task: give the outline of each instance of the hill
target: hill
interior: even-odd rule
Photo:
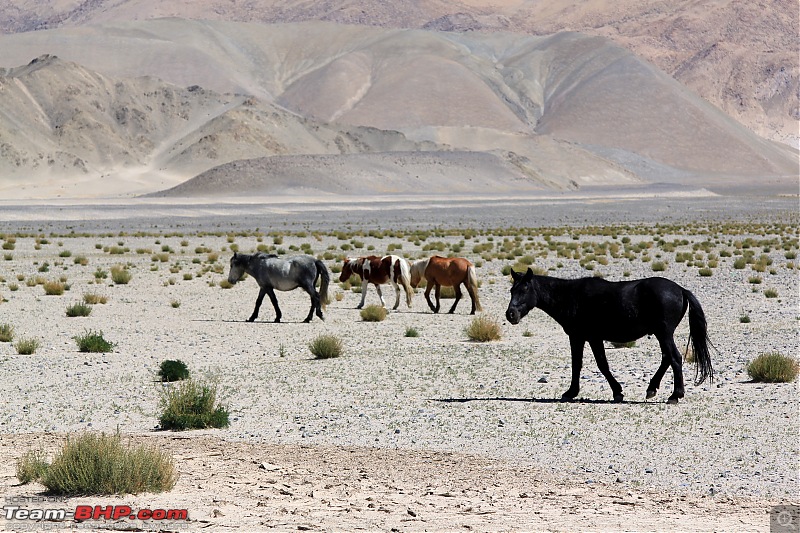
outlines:
[[[774,0],[767,3],[745,0],[713,0],[702,2],[687,0],[622,0],[612,3],[602,0],[559,0],[544,2],[525,0],[464,0],[419,2],[415,0],[382,1],[368,0],[355,4],[347,0],[308,2],[297,0],[256,0],[235,3],[228,0],[198,0],[168,3],[155,0],[54,0],[43,4],[34,0],[9,0],[0,4],[0,31],[9,33],[168,17],[223,21],[274,23],[322,21],[383,27],[451,31],[513,32],[544,36],[567,30],[606,37],[653,64],[760,135],[798,147],[798,131],[800,83],[797,37],[800,33],[800,12],[795,0]]]
[[[542,187],[565,189],[596,184],[628,184],[642,181],[667,181],[702,187],[723,179],[752,181],[796,174],[796,151],[762,139],[653,66],[606,39],[567,32],[541,38],[510,33],[448,33],[424,30],[398,30],[320,23],[269,25],[163,19],[0,36],[4,57],[19,61],[31,53],[44,54],[39,60],[0,72],[5,97],[0,102],[0,169],[11,178],[8,195],[81,194],[80,188],[119,194],[146,193],[174,186],[204,171],[237,160],[281,156],[422,151],[491,154],[492,168],[502,176],[511,169],[535,190]],[[54,180],[66,177],[84,183],[66,191]],[[378,170],[386,158],[357,159],[360,169],[370,160]],[[344,171],[348,165],[331,165],[324,159],[310,159]],[[59,59],[45,54],[58,49]],[[458,159],[449,153],[448,166]]]

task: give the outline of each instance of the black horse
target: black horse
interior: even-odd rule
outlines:
[[[616,403],[623,400],[622,387],[610,373],[603,342],[630,342],[652,333],[659,342],[662,354],[661,364],[649,384],[646,397],[654,397],[668,366],[672,367],[674,378],[674,390],[667,403],[676,403],[685,396],[681,356],[672,335],[689,307],[690,338],[696,361],[695,385],[699,385],[707,379],[713,380],[713,370],[710,358],[705,316],[699,302],[691,292],[664,278],[654,277],[631,281],[611,282],[598,278],[586,278],[567,280],[535,275],[530,268],[523,274],[512,271],[513,282],[511,297],[506,316],[510,324],[517,324],[532,309],[538,307],[558,322],[569,336],[572,356],[572,375],[571,386],[562,396],[562,400],[572,400],[578,395],[584,345],[588,342],[593,352],[599,369],[608,381]]]
[[[330,274],[323,262],[307,255],[295,256],[285,260],[273,254],[256,253],[252,255],[235,253],[230,261],[229,283],[234,284],[240,280],[246,272],[256,280],[260,287],[254,310],[248,321],[252,322],[257,318],[264,296],[268,295],[273,305],[276,315],[274,322],[280,322],[282,315],[274,290],[289,291],[300,287],[308,293],[311,299],[311,308],[304,322],[310,322],[315,312],[320,319],[324,320],[322,311],[330,301],[329,286]],[[315,288],[316,280],[322,278],[319,293]]]

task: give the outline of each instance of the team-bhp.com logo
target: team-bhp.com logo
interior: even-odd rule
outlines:
[[[37,521],[60,522],[71,520],[78,522],[86,521],[109,520],[115,521],[122,520],[159,521],[187,521],[189,518],[187,509],[142,509],[136,510],[126,505],[93,506],[87,505],[78,505],[74,510],[62,508],[32,508],[19,505],[11,505],[7,503],[3,508],[3,514],[6,521]]]

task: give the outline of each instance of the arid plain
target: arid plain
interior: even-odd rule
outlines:
[[[130,442],[154,444],[172,453],[181,478],[172,492],[133,496],[69,498],[65,506],[122,504],[137,508],[189,509],[190,523],[94,522],[91,528],[136,527],[145,530],[390,530],[409,531],[504,530],[767,531],[773,504],[797,503],[797,384],[751,384],[744,367],[761,352],[798,353],[797,198],[733,199],[667,197],[615,199],[617,210],[605,211],[609,198],[396,202],[343,206],[334,202],[309,204],[174,204],[5,206],[3,259],[0,263],[0,322],[13,325],[17,338],[38,338],[41,347],[32,355],[18,355],[11,342],[0,344],[3,369],[0,462],[4,495],[36,497],[43,487],[17,484],[14,461],[27,450],[41,448],[52,456],[67,435],[85,431],[121,432]],[[601,275],[610,281],[662,274],[696,293],[705,309],[714,346],[715,382],[692,386],[693,365],[686,363],[687,395],[677,407],[664,404],[673,380],[669,371],[656,399],[644,401],[646,384],[658,365],[656,340],[643,337],[633,348],[609,349],[610,368],[625,389],[626,403],[615,404],[587,349],[579,402],[557,402],[569,379],[568,340],[555,322],[538,310],[514,327],[503,320],[511,281],[502,269],[521,261],[560,277]],[[501,321],[501,341],[473,343],[466,338],[468,300],[452,315],[432,315],[418,290],[410,310],[403,305],[380,323],[363,323],[356,308],[360,295],[334,284],[338,298],[326,309],[326,320],[303,324],[309,301],[300,291],[278,294],[286,323],[274,324],[272,307],[265,301],[259,321],[247,323],[258,290],[252,278],[223,290],[231,250],[250,251],[259,247],[291,255],[309,249],[335,271],[344,256],[392,251],[414,258],[436,254],[464,255],[477,263],[484,314]],[[185,360],[196,377],[215,381],[232,418],[228,429],[171,433],[157,430],[161,385],[155,381],[157,367],[165,358]],[[307,344],[323,332],[341,337],[346,351],[339,359],[313,360]],[[117,347],[109,354],[80,354],[72,337],[88,330],[102,331]],[[86,317],[68,319],[64,310],[90,293],[108,297]],[[101,276],[115,265],[127,266],[133,278],[121,286]],[[38,282],[62,279],[70,288],[60,296],[48,296]],[[684,320],[675,337],[683,347],[689,329]],[[418,330],[419,337],[404,336],[410,326]],[[378,303],[372,287],[366,303]],[[111,220],[114,209],[126,218]]]

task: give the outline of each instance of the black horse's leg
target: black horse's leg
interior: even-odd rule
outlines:
[[[436,305],[434,313],[438,313],[440,310],[440,298],[441,286],[438,282],[434,282],[435,286],[434,294],[435,294]]]
[[[676,346],[673,338],[670,333],[659,340],[663,354],[671,354],[671,366],[673,371],[674,387],[672,395],[668,398],[667,403],[672,404],[677,404],[679,400],[684,397],[685,393],[684,380],[682,366],[682,360],[681,355]]]
[[[452,306],[448,312],[449,314],[453,314],[459,302],[463,295],[460,288],[460,283],[458,283],[454,286],[455,296],[455,301]]]
[[[666,371],[670,367],[671,361],[671,354],[665,353],[662,347],[662,359],[659,367],[650,382],[646,394],[646,398],[649,399],[655,396],[659,387],[660,387],[661,381]]]
[[[253,322],[258,317],[259,311],[263,301],[264,297],[267,292],[267,288],[261,288],[258,295],[252,315],[248,318],[248,322]]]
[[[267,287],[266,291],[274,308],[276,316],[274,320],[275,323],[279,323],[282,316],[274,290],[272,287]]]
[[[578,395],[580,386],[579,383],[583,357],[583,351],[585,342],[584,339],[573,336],[570,336],[570,342],[572,361],[572,378],[570,387],[562,396],[562,401],[567,401],[572,400]]]
[[[610,371],[602,340],[594,340],[590,342],[590,346],[593,352],[599,369],[607,380],[612,390],[613,396],[615,402],[622,402],[623,400],[622,387],[614,378]]]
[[[425,290],[425,297],[430,309],[435,313],[439,312],[438,311],[432,302],[430,298],[430,293],[434,286],[434,284],[432,283],[428,283]]]

